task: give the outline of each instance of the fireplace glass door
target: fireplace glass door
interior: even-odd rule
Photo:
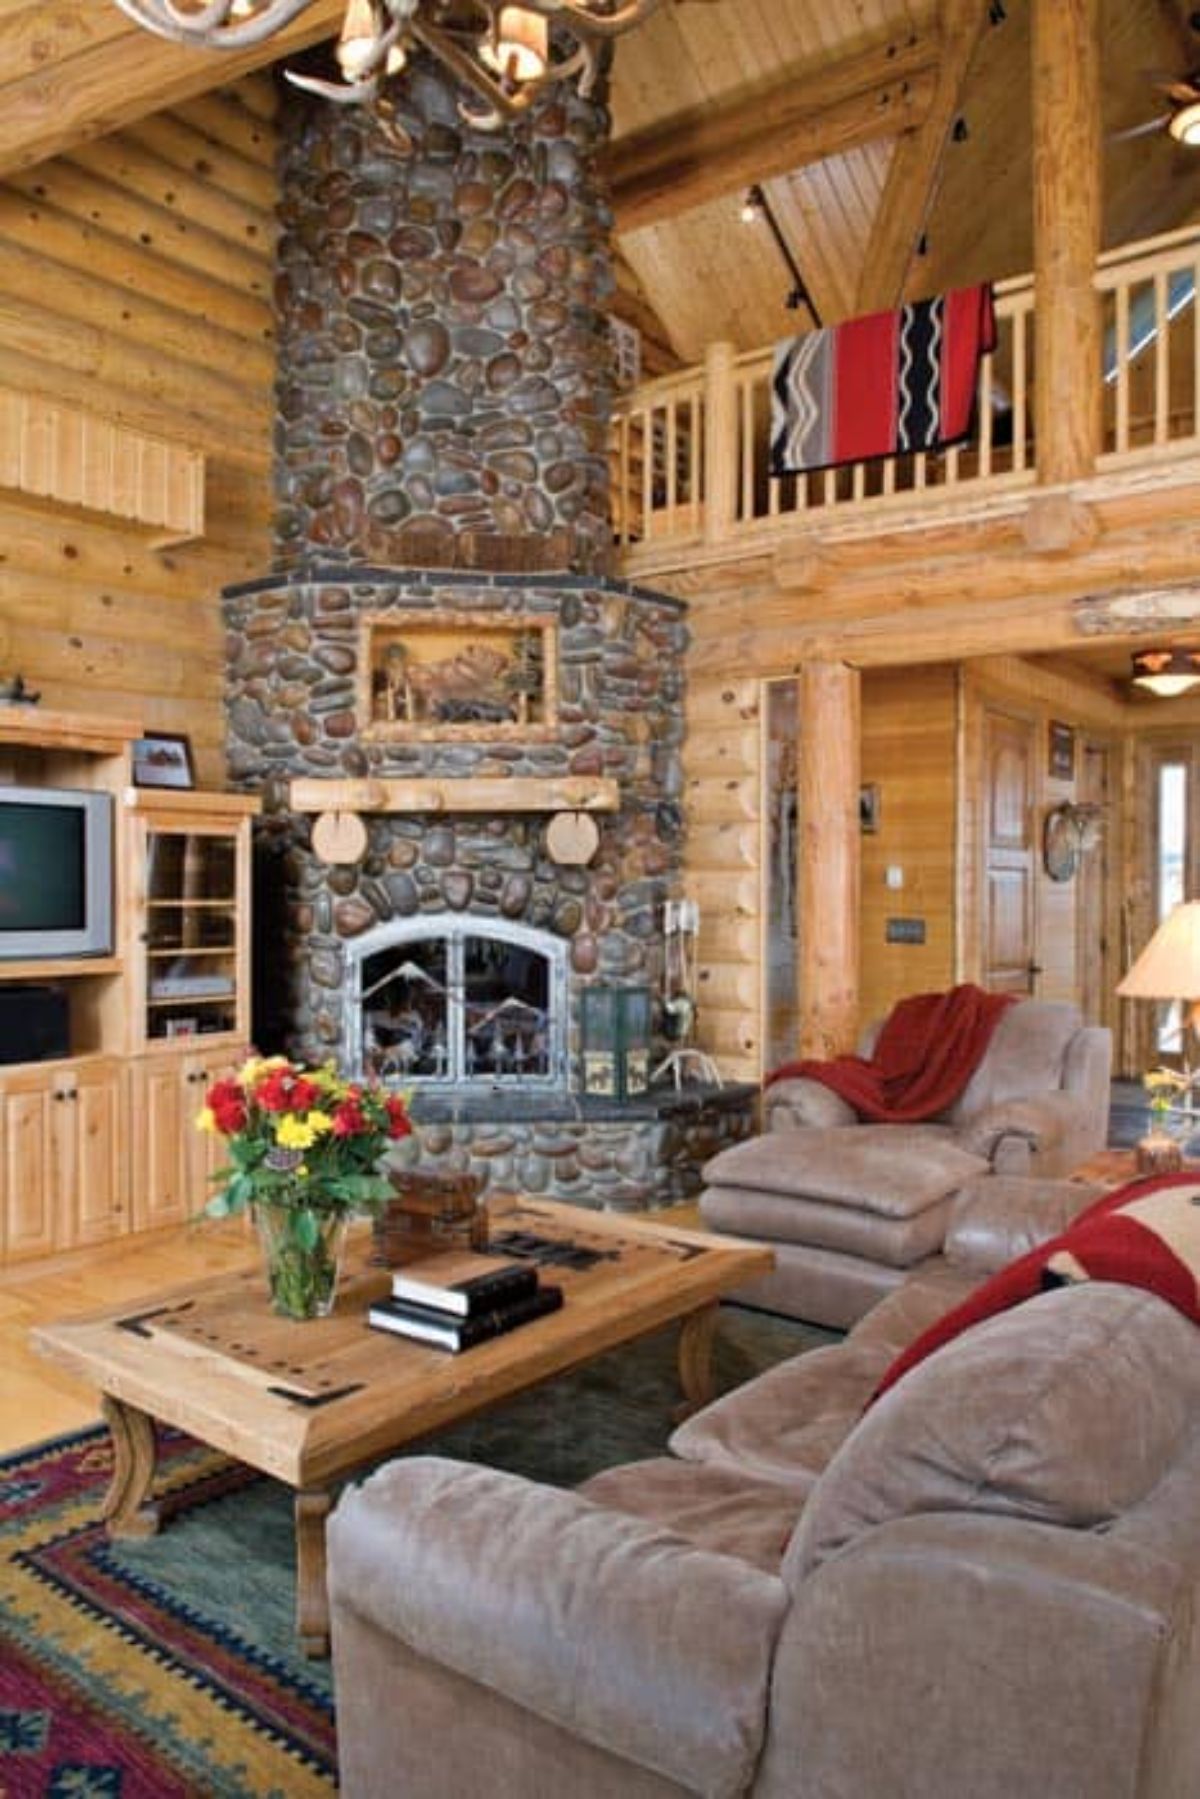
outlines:
[[[385,926],[363,941],[348,983],[349,1043],[358,1045],[357,1065],[364,1075],[402,1085],[431,1083],[449,1087],[514,1084],[566,1087],[565,947],[554,937],[518,925],[481,929],[478,921],[454,920],[443,925],[426,921],[396,928]]]

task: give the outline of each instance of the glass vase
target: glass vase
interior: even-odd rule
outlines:
[[[272,1310],[297,1320],[326,1317],[333,1309],[340,1263],[348,1222],[346,1211],[303,1204],[281,1204],[258,1201],[254,1207],[255,1220],[263,1250]]]

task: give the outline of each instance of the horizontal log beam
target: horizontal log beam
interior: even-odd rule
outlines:
[[[932,102],[940,47],[937,37],[912,34],[835,62],[788,73],[765,92],[758,90],[724,106],[693,112],[613,144],[606,159],[618,232],[639,230],[743,188],[860,145],[918,126]]]
[[[128,123],[226,83],[333,34],[345,11],[344,0],[319,0],[301,19],[260,45],[238,52],[209,51],[165,41],[132,24],[116,35],[96,38],[79,49],[28,74],[0,83],[0,174],[42,162],[82,140],[106,135]],[[35,8],[44,31],[63,43],[71,41],[71,24],[81,10],[81,0],[49,0]],[[102,11],[95,0],[87,0],[87,10]]]
[[[341,811],[365,813],[517,813],[567,811],[615,812],[620,803],[618,782],[608,777],[475,777],[325,780],[317,778],[301,778],[290,783],[290,804],[293,810],[306,813]]]

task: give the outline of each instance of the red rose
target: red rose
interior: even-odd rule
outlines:
[[[332,1119],[332,1133],[339,1138],[347,1138],[364,1133],[368,1127],[357,1098],[346,1098],[334,1111]]]
[[[389,1095],[385,1101],[388,1124],[388,1134],[393,1139],[399,1139],[411,1134],[412,1127],[404,1100],[397,1095]]]
[[[290,1068],[280,1068],[273,1070],[258,1083],[253,1092],[254,1101],[265,1111],[282,1113],[291,1109],[291,1090],[295,1079]]]
[[[302,1077],[294,1080],[290,1088],[290,1109],[298,1113],[306,1113],[318,1105],[323,1097],[321,1088],[310,1080]]]
[[[231,1079],[224,1079],[213,1084],[208,1093],[206,1102],[221,1133],[228,1136],[235,1135],[244,1128],[247,1118],[244,1096],[238,1083]]]

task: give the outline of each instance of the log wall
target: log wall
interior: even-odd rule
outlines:
[[[193,741],[200,783],[220,783],[224,776],[222,693],[224,652],[218,597],[223,585],[264,571],[270,560],[270,415],[274,362],[270,300],[274,185],[274,90],[267,76],[253,76],[233,90],[196,99],[0,183],[0,388],[42,398],[205,458],[204,535],[171,548],[155,547],[164,534],[100,507],[82,507],[0,486],[0,673],[18,672],[56,708],[142,717],[149,728],[186,733]]]

